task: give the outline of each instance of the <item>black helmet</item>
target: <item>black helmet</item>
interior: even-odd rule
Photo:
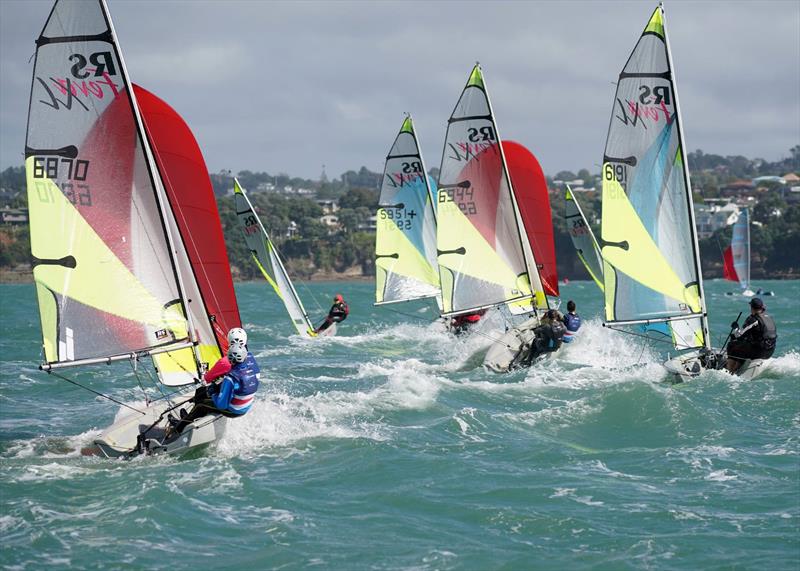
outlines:
[[[760,298],[754,297],[750,300],[750,307],[753,308],[761,310],[765,309],[765,306],[763,302]]]
[[[573,300],[569,300],[567,304],[567,310],[570,312],[575,311],[576,307],[576,305],[574,301]]]

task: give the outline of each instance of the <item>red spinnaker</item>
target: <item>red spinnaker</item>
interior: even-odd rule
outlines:
[[[219,344],[223,351],[227,349],[227,331],[233,327],[241,327],[241,321],[236,300],[222,228],[208,171],[200,149],[189,127],[176,111],[158,97],[135,84],[134,91],[162,178],[201,292]]]
[[[548,295],[559,296],[555,249],[550,204],[546,180],[540,165],[534,155],[524,145],[511,141],[503,141],[502,145],[512,183],[529,242],[537,264],[544,291]]]
[[[725,249],[724,254],[724,258],[723,275],[725,279],[731,281],[738,282],[740,281],[734,266],[732,247],[730,246]]]

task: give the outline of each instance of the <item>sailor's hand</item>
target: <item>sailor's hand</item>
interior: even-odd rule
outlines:
[[[739,324],[738,321],[735,321],[731,323],[731,329],[737,329],[739,328]]]

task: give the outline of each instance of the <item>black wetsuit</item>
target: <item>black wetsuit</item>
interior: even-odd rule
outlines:
[[[774,320],[765,311],[747,317],[742,328],[745,332],[738,338],[731,341],[728,346],[728,357],[742,361],[749,359],[765,359],[772,356],[776,346],[777,332]]]
[[[349,308],[345,301],[334,303],[330,310],[328,315],[325,320],[315,331],[317,333],[324,331],[330,327],[334,323],[338,323],[344,321],[349,314]]]

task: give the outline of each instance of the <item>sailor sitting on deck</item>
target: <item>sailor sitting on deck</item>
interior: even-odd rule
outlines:
[[[475,312],[458,315],[452,318],[449,327],[453,334],[458,336],[464,333],[472,326],[479,322],[482,317],[487,312],[486,308]]]
[[[325,321],[320,326],[316,328],[314,332],[318,334],[326,330],[334,323],[339,323],[345,320],[349,314],[349,308],[347,304],[344,300],[342,294],[337,294],[334,298],[334,302]]]
[[[254,358],[243,344],[230,344],[227,354],[227,359],[231,367],[221,380],[199,388],[192,400],[196,404],[187,415],[182,408],[180,421],[171,418],[169,423],[174,424],[174,430],[179,434],[193,421],[209,414],[217,413],[227,417],[236,417],[241,416],[248,412],[252,405],[259,383],[260,369]]]
[[[541,324],[534,329],[534,349],[531,353],[532,358],[541,353],[557,351],[561,346],[566,329],[563,316],[557,309],[550,309],[541,320]]]
[[[751,315],[747,317],[743,327],[739,328],[738,322],[732,322],[731,327],[736,330],[732,333],[734,338],[728,345],[728,358],[725,367],[729,372],[734,373],[739,369],[745,360],[752,359],[766,359],[772,356],[776,347],[777,331],[774,321],[766,312],[766,307],[760,298],[755,297],[750,300]]]
[[[568,300],[567,307],[568,312],[564,317],[564,324],[566,328],[563,338],[563,343],[571,343],[576,335],[581,325],[581,318],[576,312],[576,305],[574,301]]]

